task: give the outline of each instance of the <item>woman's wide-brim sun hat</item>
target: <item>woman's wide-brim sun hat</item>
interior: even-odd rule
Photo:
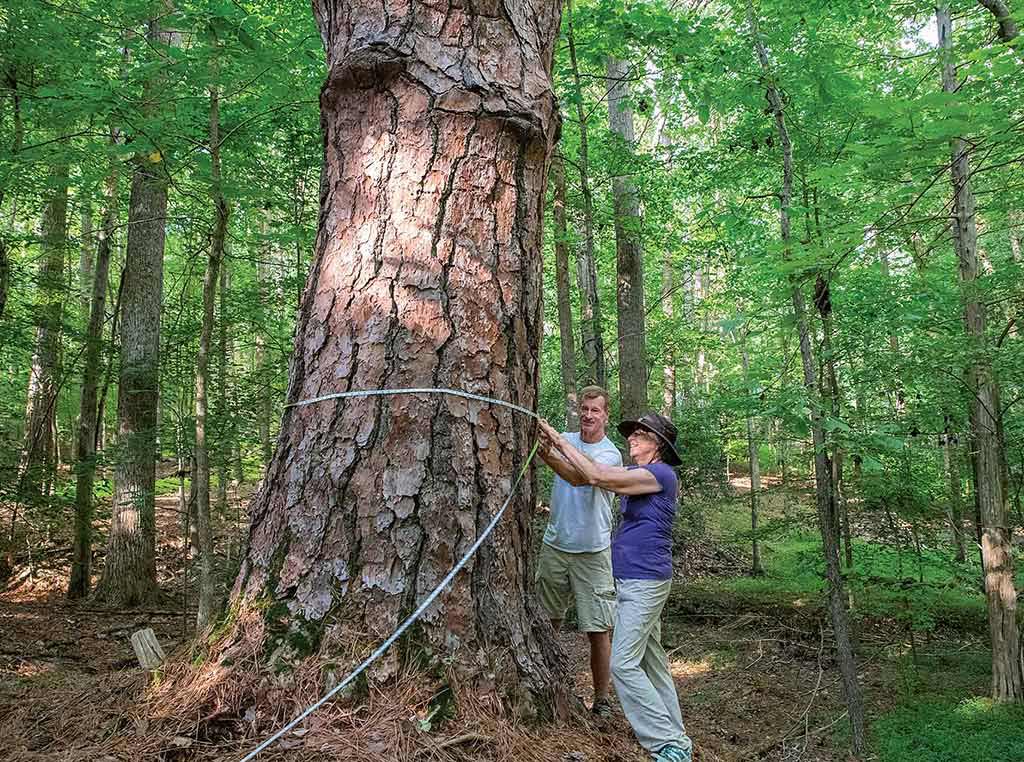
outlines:
[[[654,434],[665,447],[662,448],[662,456],[666,463],[673,466],[681,466],[682,460],[676,448],[677,428],[667,417],[655,412],[648,412],[635,420],[627,419],[618,424],[618,430],[623,436],[628,438],[636,429],[643,429]]]

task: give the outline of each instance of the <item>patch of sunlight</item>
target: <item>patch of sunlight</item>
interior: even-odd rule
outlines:
[[[681,660],[671,660],[669,664],[671,674],[674,678],[693,677],[710,673],[714,667],[708,658],[697,661]]]
[[[990,714],[995,710],[998,705],[991,698],[985,697],[973,697],[960,702],[955,708],[954,713],[958,716],[968,720],[982,718],[986,715]]]
[[[57,671],[58,665],[52,662],[45,662],[25,661],[20,664],[16,670],[16,674],[22,678],[36,678],[43,675],[55,673]]]

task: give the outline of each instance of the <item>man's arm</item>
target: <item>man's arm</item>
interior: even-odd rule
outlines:
[[[663,488],[654,475],[646,468],[627,469],[622,467],[604,465],[590,460],[566,440],[545,421],[540,424],[541,437],[548,440],[547,445],[565,459],[569,465],[583,477],[582,483],[600,487],[623,495],[640,495],[660,492]]]
[[[550,443],[542,438],[542,443],[538,450],[538,454],[544,462],[564,480],[575,487],[587,485],[588,481],[580,471],[550,447]]]

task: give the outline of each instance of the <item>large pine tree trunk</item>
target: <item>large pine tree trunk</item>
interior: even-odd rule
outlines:
[[[851,728],[851,739],[854,753],[861,756],[866,750],[865,718],[844,591],[844,580],[841,572],[835,518],[832,474],[827,454],[823,418],[824,401],[819,397],[818,374],[811,338],[805,298],[800,283],[794,280],[791,285],[791,297],[798,332],[805,390],[810,401],[812,441],[814,449],[815,496],[826,571],[830,617],[836,643],[837,656]],[[767,51],[761,38],[752,0],[747,1],[747,15],[756,53],[767,88],[767,97],[776,123],[783,159],[783,180],[780,192],[780,230],[786,259],[790,258],[791,232],[790,208],[793,190],[793,147],[788,130],[782,96],[776,86]]]
[[[140,151],[134,159],[130,200],[127,243],[121,293],[120,338],[120,370],[118,390],[118,449],[114,478],[115,485],[105,565],[97,590],[97,597],[120,607],[140,604],[157,595],[155,548],[155,512],[154,497],[156,473],[159,376],[160,324],[168,180],[164,157],[157,151]],[[166,84],[158,77],[148,80],[142,98],[154,110],[164,101]],[[148,38],[156,43],[167,44],[169,36],[156,19],[149,21]]]
[[[553,215],[554,222],[557,305],[560,341],[561,374],[566,400],[566,431],[578,431],[579,419],[577,392],[577,374],[570,290],[568,242],[565,211],[566,197],[566,187],[563,162],[560,156],[555,156],[551,166],[551,179],[554,191]]]
[[[386,1],[384,7],[316,1],[314,7],[326,49],[329,73],[320,97],[326,156],[320,222],[313,262],[301,305],[287,398],[290,403],[333,392],[419,386],[453,387],[533,407],[536,402],[541,332],[540,248],[547,163],[558,127],[549,71],[560,18],[557,0],[532,5],[510,0],[499,11],[444,4],[430,9]],[[303,650],[337,651],[354,631],[374,640],[388,636],[465,552],[506,497],[531,445],[532,422],[505,408],[434,395],[335,401],[286,409],[274,458],[252,507],[249,546],[235,587],[238,603],[263,612],[272,646],[277,626],[302,635]],[[534,492],[527,481],[519,490],[504,522],[418,623],[415,656],[443,658],[485,679],[495,680],[523,705],[550,712],[556,665],[549,626],[533,601],[528,563]],[[273,662],[303,656],[294,637],[269,650]],[[397,655],[393,651],[377,664],[375,680],[395,673]]]
[[[627,175],[619,175],[612,178],[617,261],[617,308],[620,406],[623,417],[639,417],[648,407],[643,266],[642,248],[640,241],[640,208],[638,195],[632,179]],[[625,62],[609,55],[607,59],[607,95],[610,130],[620,139],[620,149],[632,153],[635,138],[632,109],[627,103],[629,67]]]
[[[67,597],[74,599],[85,597],[90,591],[91,577],[93,493],[96,464],[95,449],[98,407],[98,390],[101,366],[107,283],[112,243],[117,219],[117,169],[115,164],[107,179],[102,226],[96,248],[94,266],[82,272],[83,281],[91,280],[91,296],[86,333],[76,455],[77,465],[73,552]]]
[[[970,184],[970,169],[967,144],[958,138],[951,142],[951,174],[953,193],[953,238],[958,258],[966,334],[973,347],[968,375],[971,390],[970,415],[974,454],[975,493],[982,527],[981,545],[993,661],[992,684],[993,698],[998,701],[1024,702],[1024,675],[1022,671],[1018,623],[1016,619],[1017,604],[1004,477],[1004,462],[1001,442],[999,388],[992,368],[986,332],[986,306],[978,284],[979,268],[974,196]],[[948,4],[935,9],[942,55],[942,83],[945,93],[955,93],[959,88],[952,54],[952,21]]]
[[[30,504],[41,499],[51,470],[55,464],[54,420],[60,372],[60,358],[59,354],[63,299],[65,295],[64,272],[66,262],[67,240],[68,169],[66,164],[57,164],[49,177],[48,196],[42,223],[42,242],[43,256],[39,276],[40,299],[36,315],[36,337],[28,387],[25,435],[21,459],[19,493],[22,500]]]

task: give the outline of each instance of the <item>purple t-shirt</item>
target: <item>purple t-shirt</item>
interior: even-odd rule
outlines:
[[[612,554],[613,574],[616,579],[668,580],[672,578],[672,528],[675,515],[678,484],[677,477],[672,467],[664,463],[655,463],[642,466],[653,474],[662,488],[661,492],[621,497],[622,522],[612,542]]]

